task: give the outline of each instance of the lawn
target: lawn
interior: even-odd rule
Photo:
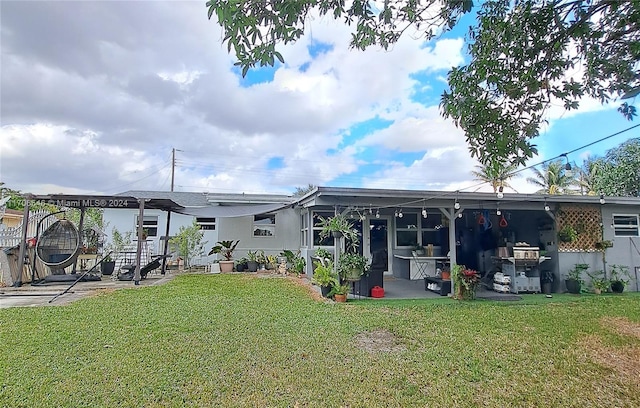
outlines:
[[[478,406],[561,407],[640,407],[640,297],[636,294],[544,298],[539,296],[524,302],[459,302],[446,299],[415,301],[365,300],[339,304],[317,301],[306,287],[291,279],[234,274],[230,275],[180,275],[166,285],[126,289],[87,298],[65,306],[0,309],[0,407],[212,407],[426,407]]]

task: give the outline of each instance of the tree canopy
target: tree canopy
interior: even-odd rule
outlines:
[[[565,194],[575,194],[578,192],[572,188],[578,184],[574,177],[574,173],[568,174],[565,168],[565,165],[562,160],[553,160],[542,165],[542,170],[535,168],[532,169],[534,173],[534,177],[528,177],[526,181],[541,188],[535,193],[540,194],[548,194],[552,195]]]
[[[634,93],[640,86],[640,72],[637,67],[640,56],[640,1],[598,0],[488,0],[475,8],[472,0],[390,0],[376,3],[365,0],[355,0],[349,3],[339,0],[281,0],[259,1],[209,0],[207,4],[209,18],[216,16],[224,31],[223,41],[236,56],[243,75],[253,66],[273,65],[276,59],[285,62],[277,46],[298,40],[305,33],[305,26],[310,12],[331,16],[353,27],[349,46],[360,50],[376,45],[386,49],[397,41],[408,28],[416,28],[424,40],[431,39],[440,32],[454,27],[465,13],[476,12],[476,25],[468,28],[467,41],[470,60],[467,65],[452,68],[448,75],[449,90],[444,92],[441,98],[442,114],[464,130],[471,155],[484,164],[491,162],[522,164],[538,152],[532,140],[537,137],[551,105],[560,105],[569,110],[578,108],[582,97],[593,97],[603,103]],[[637,114],[634,107],[624,103],[618,110],[630,120]]]
[[[634,138],[627,141],[607,152],[604,158],[597,159],[595,165],[598,169],[592,182],[595,190],[602,194],[609,196],[627,196],[636,197],[640,196],[640,138]]]

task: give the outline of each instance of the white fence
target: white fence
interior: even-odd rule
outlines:
[[[13,247],[19,245],[22,235],[24,220],[18,226],[0,231],[0,248]],[[50,214],[47,210],[39,210],[38,211],[30,212],[27,227],[27,238],[35,237],[38,223]],[[44,231],[58,219],[53,216],[45,219],[40,228],[40,232]]]

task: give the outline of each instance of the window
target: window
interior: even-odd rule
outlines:
[[[275,234],[275,224],[276,222],[275,215],[254,215],[253,228],[253,236],[264,237],[273,237]]]
[[[320,238],[320,232],[322,231],[322,227],[320,225],[320,215],[324,218],[334,217],[334,212],[313,212],[313,246],[334,246],[334,238],[330,236],[323,239]]]
[[[216,228],[216,218],[210,218],[198,217],[197,219],[196,217],[196,222],[199,226],[201,231],[202,230],[215,230]]]
[[[147,231],[147,237],[156,237],[158,232],[158,216],[146,216],[146,214],[143,218],[143,226],[142,224],[143,229]],[[135,229],[137,230],[139,226],[139,216],[136,216],[136,224]]]
[[[440,229],[442,225],[442,214],[428,214],[427,219],[421,218],[421,235],[422,239],[421,244],[426,247],[429,244],[433,244],[434,246],[438,246],[442,244],[440,239],[441,235]]]
[[[396,229],[396,246],[400,247],[404,246],[408,247],[418,242],[418,215],[414,213],[406,213],[401,217],[395,217]]]
[[[613,218],[612,225],[614,229],[614,235],[617,237],[635,237],[639,236],[639,226],[638,215],[622,214],[615,215],[614,213]]]

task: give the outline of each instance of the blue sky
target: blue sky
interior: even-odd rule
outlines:
[[[181,191],[292,193],[296,187],[310,185],[441,190],[458,190],[477,184],[471,173],[477,163],[469,157],[463,133],[441,117],[438,105],[449,68],[465,62],[465,24],[427,43],[419,42],[410,32],[388,51],[372,48],[363,52],[349,49],[350,28],[329,18],[312,18],[305,37],[281,49],[286,64],[252,70],[243,78],[223,43],[219,25],[207,19],[203,2],[34,2],[2,1],[2,42],[0,180],[11,188],[37,193],[116,193],[132,189],[169,190],[172,148],[176,148],[175,189]],[[550,111],[550,124],[535,141],[541,154],[529,163],[548,159],[633,125],[616,112],[617,102],[608,107],[586,100],[577,112]],[[603,155],[606,150],[640,134],[637,128],[569,156],[571,161],[580,162],[587,153]],[[522,193],[536,190],[525,182],[526,174],[512,183]]]

